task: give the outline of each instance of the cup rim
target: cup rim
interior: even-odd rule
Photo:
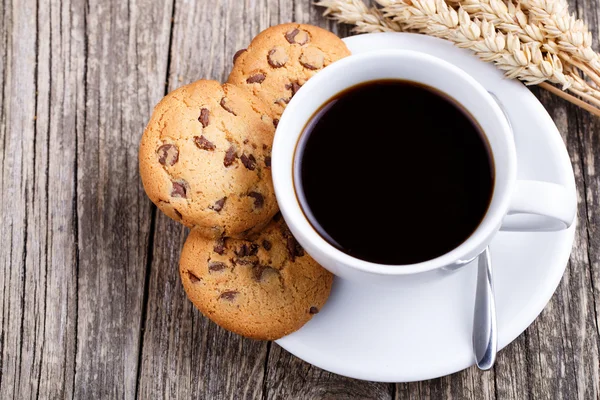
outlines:
[[[318,248],[338,265],[378,275],[406,275],[430,271],[454,264],[469,262],[473,255],[465,259],[496,233],[508,209],[513,188],[516,178],[516,152],[512,140],[511,129],[505,115],[498,104],[482,85],[460,68],[437,57],[411,50],[377,50],[349,56],[326,67],[304,84],[291,100],[279,121],[272,149],[272,173],[274,187],[281,211],[293,234],[309,241],[311,245]],[[464,81],[472,92],[477,94],[489,111],[487,118],[493,118],[500,124],[506,140],[508,161],[503,168],[507,169],[506,187],[499,193],[497,189],[499,182],[495,179],[492,197],[487,211],[477,228],[466,240],[457,247],[446,253],[433,259],[411,264],[380,264],[352,257],[333,246],[318,233],[306,217],[295,192],[294,175],[294,163],[297,147],[308,119],[303,120],[301,124],[292,125],[292,115],[297,108],[309,106],[312,110],[311,115],[323,105],[311,100],[310,91],[317,87],[322,88],[327,85],[327,81],[340,74],[348,73],[349,68],[353,68],[360,63],[369,62],[376,63],[393,61],[405,61],[410,60],[428,64],[433,67],[451,74]],[[346,89],[362,83],[385,78],[374,77],[347,84],[341,89],[329,92],[329,98]],[[294,144],[290,150],[284,146],[284,139],[293,140]],[[286,180],[293,193],[285,193],[284,185]],[[495,197],[497,206],[492,208]],[[490,142],[491,151],[494,156],[493,146]],[[496,157],[492,157],[496,168]],[[288,139],[291,134],[294,139]]]

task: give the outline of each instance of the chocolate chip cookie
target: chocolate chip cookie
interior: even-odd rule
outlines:
[[[335,61],[351,54],[343,41],[332,33],[314,26],[294,23],[276,25],[267,29],[254,38],[248,48],[237,52],[234,57],[234,66],[227,82],[249,91],[255,96],[263,100],[270,110],[270,114],[277,122],[285,107],[303,84],[318,71]]]
[[[329,295],[333,278],[331,274],[316,263],[296,241],[282,219],[271,223],[251,240],[224,238],[208,240],[193,229],[184,246],[180,261],[180,272],[183,285],[188,297],[203,314],[224,328],[244,336],[256,339],[271,340],[277,339],[297,330],[322,308]]]
[[[141,140],[139,155],[140,174],[147,194],[160,210],[172,218],[194,229],[196,233],[211,238],[226,236],[243,236],[266,225],[278,210],[271,177],[271,149],[274,132],[274,125],[267,109],[261,100],[230,84],[222,85],[215,81],[201,80],[172,91],[157,105]]]

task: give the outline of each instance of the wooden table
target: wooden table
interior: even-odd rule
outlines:
[[[59,398],[95,399],[100,398],[231,398],[524,399],[598,399],[600,395],[599,363],[600,253],[600,120],[545,92],[534,90],[556,121],[570,153],[578,185],[579,219],[573,252],[560,287],[542,314],[522,336],[500,353],[495,369],[484,374],[473,367],[451,376],[420,383],[400,384],[370,383],[337,376],[303,362],[272,343],[247,340],[223,330],[203,317],[186,299],[177,272],[178,256],[187,231],[152,207],[141,186],[137,164],[137,143],[154,106],[167,92],[201,77],[225,80],[235,51],[246,46],[254,35],[270,25],[288,21],[307,22],[326,27],[344,36],[350,33],[319,16],[321,11],[305,0],[50,0],[4,0],[0,5],[0,224],[0,399]],[[573,2],[574,9],[590,23],[597,38],[598,6],[595,0]]]

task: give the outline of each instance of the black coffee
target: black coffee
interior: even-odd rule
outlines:
[[[320,108],[307,125],[300,140],[295,163],[295,182],[297,194],[305,214],[313,226],[328,242],[349,255],[368,261],[385,264],[411,264],[433,259],[455,248],[465,241],[479,225],[487,211],[493,193],[494,173],[488,144],[477,124],[454,100],[432,88],[406,81],[384,80],[370,82],[353,87],[337,95]]]

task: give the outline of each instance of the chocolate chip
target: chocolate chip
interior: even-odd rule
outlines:
[[[251,243],[250,244],[244,243],[238,249],[234,250],[234,254],[239,257],[243,258],[244,257],[253,256],[257,254],[258,250],[258,245]]]
[[[234,250],[234,253],[239,257],[245,257],[248,249],[246,244],[242,244],[237,250]]]
[[[287,32],[285,35],[286,40],[291,44],[297,43],[295,41],[295,37],[299,32],[299,30],[295,28],[295,29],[292,30]]]
[[[262,73],[258,73],[248,77],[246,81],[249,84],[256,83],[260,84],[265,80],[266,76],[266,75]]]
[[[227,111],[235,116],[237,116],[237,115],[231,108],[227,103],[228,103],[228,101],[226,97],[223,97],[220,102],[221,107]]]
[[[310,306],[309,313],[311,314],[315,314],[319,313],[319,309],[316,307],[312,306],[311,308]]]
[[[300,257],[304,255],[304,250],[301,246],[291,234],[289,234],[286,239],[286,246],[288,250],[291,259],[294,261],[296,257]]]
[[[258,250],[258,245],[252,243],[249,245],[245,243],[244,242],[237,250],[233,250],[237,257],[244,257],[253,256],[257,254]]]
[[[291,98],[279,98],[275,100],[274,103],[279,105],[283,107],[284,107],[290,102]]]
[[[188,277],[192,284],[195,284],[201,281],[201,278],[198,277],[190,271],[187,271]]]
[[[269,147],[265,144],[263,144],[262,147],[263,150],[265,150]]]
[[[212,206],[208,208],[212,208],[214,211],[219,212],[222,210],[226,201],[227,197],[223,197],[215,202],[213,206]]]
[[[282,219],[282,215],[281,212],[278,212],[274,215],[273,220],[273,221],[278,222]]]
[[[164,144],[158,148],[157,153],[159,158],[158,160],[160,164],[165,165],[172,166],[178,162],[178,158],[179,154],[177,146],[170,144]]]
[[[261,281],[262,279],[262,275],[264,271],[267,267],[261,265],[257,265],[252,271],[254,279],[257,281]]]
[[[297,82],[292,82],[290,83],[285,85],[285,88],[292,91],[292,97],[296,94],[301,87],[303,85],[301,85]]]
[[[256,260],[248,259],[238,258],[232,260],[234,264],[245,265],[250,265],[254,267],[258,262]]]
[[[305,252],[302,246],[297,242],[296,243],[296,256],[301,257],[305,255]]]
[[[315,66],[309,63],[308,61],[304,62],[300,61],[301,64],[306,68],[312,70],[316,70],[320,68],[320,67]]]
[[[249,246],[249,256],[253,256],[257,254],[259,246],[257,244],[253,243]]]
[[[298,92],[302,85],[296,82],[293,82],[292,85],[292,92],[294,96],[297,92]]]
[[[264,163],[265,161],[265,166],[268,168],[272,167],[271,166],[271,156],[265,156]]]
[[[253,198],[254,200],[254,207],[257,208],[262,208],[264,204],[264,199],[263,195],[257,192],[252,192],[248,193],[248,196]]]
[[[292,30],[287,32],[285,35],[286,40],[291,44],[297,43],[295,44],[303,45],[307,43],[309,39],[308,33],[304,31],[300,31],[299,29],[294,29]]]
[[[213,151],[216,147],[213,143],[208,140],[202,135],[200,137],[196,136],[194,138],[194,142],[198,148],[203,149],[201,150]]]
[[[320,50],[316,48],[307,48],[301,55],[299,59],[300,64],[306,68],[311,70],[315,70],[323,68],[325,61],[325,57],[324,53]]]
[[[214,248],[213,247],[214,252],[220,255],[223,255],[225,251],[225,244],[226,239],[223,237],[220,238],[216,240]]]
[[[277,47],[272,48],[268,53],[267,59],[270,66],[274,68],[279,68],[284,66],[288,62],[289,58],[284,48],[279,46],[275,46]]]
[[[199,115],[198,121],[202,124],[203,128],[206,128],[209,124],[209,110],[205,108],[202,108],[200,112],[200,117]]]
[[[176,209],[174,209],[174,211],[179,220],[182,220],[183,218],[182,214]]]
[[[227,167],[231,166],[237,157],[236,148],[232,145],[226,152],[224,159],[224,166]]]
[[[240,49],[234,54],[233,59],[233,61],[234,65],[237,59],[238,59],[240,55],[247,51],[247,49]]]
[[[244,166],[249,170],[255,170],[256,166],[256,160],[255,158],[251,153],[248,157],[244,152],[240,158],[241,161]]]
[[[254,228],[249,228],[242,232],[241,237],[248,237],[248,235],[249,235],[253,232]]]
[[[262,243],[263,248],[268,251],[271,250],[272,246],[271,242],[265,239]]]
[[[172,182],[172,186],[171,197],[186,198],[187,198],[187,192],[186,183],[182,181],[180,182]]]
[[[273,124],[275,128],[277,128],[279,121],[279,119],[275,119],[277,118],[273,119]]]
[[[260,282],[264,280],[266,276],[275,274],[279,274],[279,271],[271,267],[262,265],[257,265],[252,269],[253,276],[256,281]]]
[[[226,268],[226,264],[222,262],[216,261],[212,261],[208,263],[208,268],[210,272],[218,272],[222,271]]]
[[[222,293],[221,293],[219,297],[219,299],[231,301],[235,300],[236,296],[240,293],[237,291],[226,291]]]
[[[239,257],[245,257],[249,255],[250,255],[248,244],[244,243],[236,250],[233,252]]]

